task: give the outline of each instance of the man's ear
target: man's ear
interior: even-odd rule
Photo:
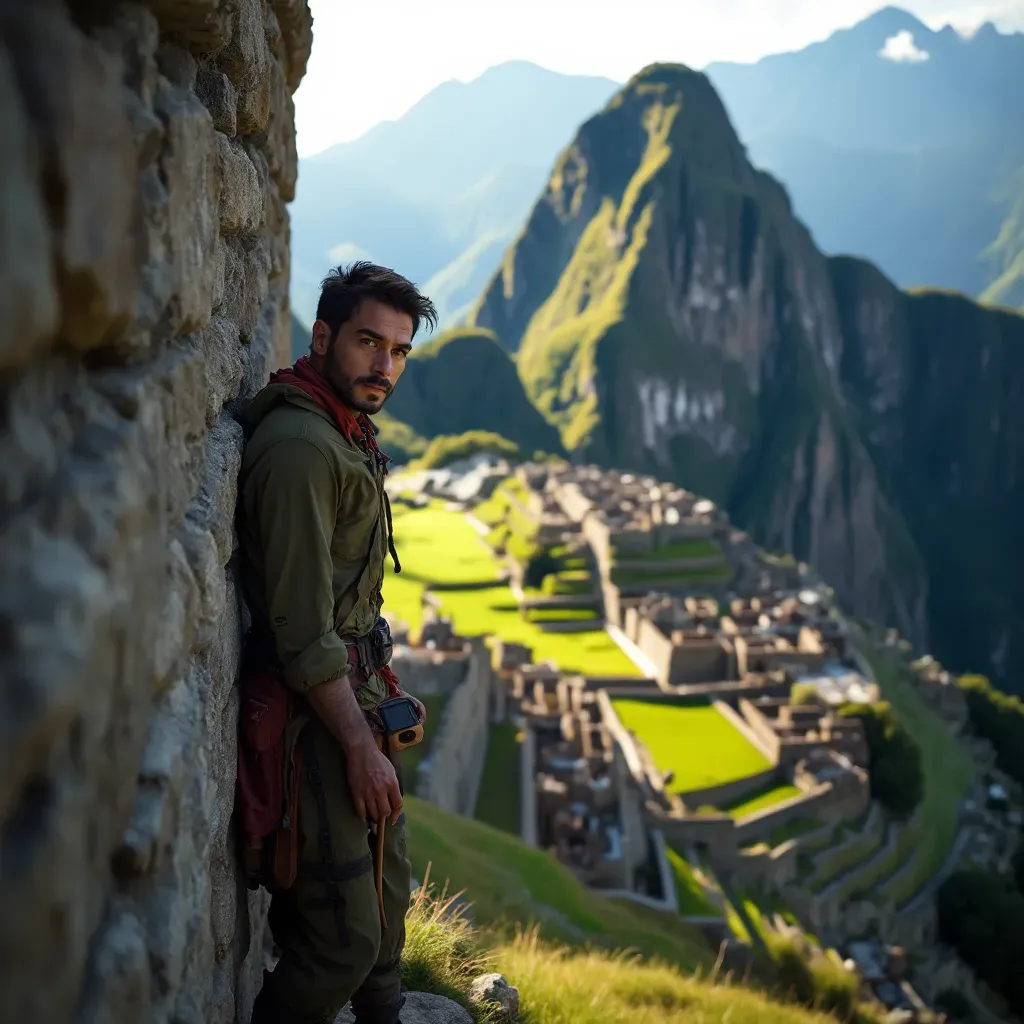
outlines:
[[[317,319],[312,326],[311,347],[311,351],[317,355],[324,356],[327,352],[330,344],[331,336],[331,330],[329,325],[325,321]]]

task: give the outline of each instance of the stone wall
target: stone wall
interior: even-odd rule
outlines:
[[[297,176],[292,99],[310,53],[313,23],[305,0],[150,0],[145,3],[85,0],[10,0],[0,12],[0,317],[2,532],[0,536],[0,846],[0,1020],[212,1024],[247,1018],[262,959],[263,905],[237,881],[232,835],[237,699],[235,684],[244,612],[236,588],[232,521],[242,437],[232,414],[287,357],[289,336],[289,202]]]
[[[417,795],[446,810],[468,817],[474,814],[479,785],[486,759],[492,708],[492,690],[497,684],[490,653],[481,639],[472,639],[466,678],[452,693],[444,707],[441,721],[431,743],[429,755],[421,764],[416,785]]]

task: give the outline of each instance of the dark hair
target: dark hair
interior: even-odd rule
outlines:
[[[376,300],[389,307],[409,315],[413,322],[412,336],[415,336],[422,322],[426,322],[432,328],[437,326],[438,314],[431,300],[420,293],[416,286],[393,270],[365,261],[358,261],[346,266],[334,267],[321,283],[321,293],[317,308],[316,318],[328,324],[333,338],[342,325],[354,315],[356,309],[364,299]]]

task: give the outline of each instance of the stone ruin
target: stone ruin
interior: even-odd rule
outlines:
[[[290,355],[288,203],[297,175],[293,99],[312,46],[312,20],[306,0],[10,1],[0,12],[1,205],[0,366],[3,370],[2,497],[3,744],[0,748],[0,903],[0,1020],[82,1024],[170,1020],[219,1024],[247,1018],[263,964],[264,901],[239,883],[231,827],[236,758],[237,670],[244,616],[233,561],[233,517],[242,435],[233,414]]]

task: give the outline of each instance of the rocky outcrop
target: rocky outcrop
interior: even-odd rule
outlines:
[[[238,657],[243,618],[233,563],[233,510],[242,436],[232,414],[288,356],[289,202],[296,180],[292,93],[302,76],[311,43],[311,17],[305,0],[150,0],[146,3],[16,0],[0,10],[0,305],[0,416],[0,637],[0,1020],[54,1022],[174,1021],[213,1024],[247,1018],[262,962],[263,905],[238,882],[232,840]]]

